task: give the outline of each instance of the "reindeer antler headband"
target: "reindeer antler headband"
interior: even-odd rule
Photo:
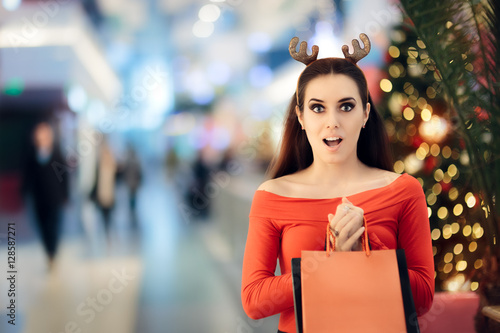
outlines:
[[[317,60],[319,49],[317,45],[312,45],[312,54],[310,55],[307,54],[307,42],[302,41],[299,48],[299,52],[296,51],[296,49],[299,39],[298,37],[293,37],[290,42],[289,47],[289,51],[292,58],[296,60],[305,64],[306,66]],[[362,32],[359,36],[361,40],[364,44],[364,48],[362,50],[358,40],[354,39],[352,40],[352,44],[354,48],[354,52],[351,55],[349,52],[349,48],[346,44],[342,46],[342,51],[346,59],[350,61],[355,64],[369,53],[371,49],[371,44],[369,39],[367,35]]]
[[[303,63],[307,66],[316,61],[319,52],[319,48],[316,44],[312,46],[312,54],[310,55],[307,54],[307,42],[302,41],[299,48],[299,52],[295,51],[299,41],[299,37],[293,37],[290,42],[289,47],[289,51],[292,58],[298,61]],[[355,64],[360,60],[368,55],[371,49],[371,44],[369,39],[367,35],[362,32],[359,36],[364,45],[363,49],[361,48],[358,40],[354,39],[353,38],[352,43],[354,50],[352,54],[349,53],[349,48],[346,44],[342,46],[342,51],[345,57],[345,59]],[[296,94],[298,94],[298,89],[297,88]],[[297,105],[298,103],[298,95],[297,96]]]

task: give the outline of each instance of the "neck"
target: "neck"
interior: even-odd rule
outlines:
[[[306,170],[308,177],[312,183],[333,186],[338,186],[338,185],[351,183],[354,179],[359,179],[360,176],[368,167],[362,163],[359,159],[355,158],[348,162],[340,164],[328,164],[320,162],[313,162]]]

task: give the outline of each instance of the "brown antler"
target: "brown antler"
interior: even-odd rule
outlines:
[[[349,54],[349,48],[346,44],[342,46],[342,51],[346,59],[349,60],[355,64],[369,53],[371,48],[371,44],[369,39],[367,35],[363,33],[362,32],[359,36],[361,40],[362,40],[364,44],[364,48],[362,50],[358,41],[358,40],[354,39],[352,40],[352,44],[354,48],[354,52],[351,54]]]
[[[299,48],[299,52],[295,51],[299,40],[298,36],[291,39],[289,46],[289,51],[292,58],[303,63],[307,66],[308,65],[317,59],[318,54],[319,50],[319,47],[315,45],[312,46],[312,54],[310,55],[307,54],[307,42],[302,41]]]

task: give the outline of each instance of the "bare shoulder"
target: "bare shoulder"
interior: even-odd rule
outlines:
[[[388,185],[392,183],[396,180],[401,176],[401,174],[394,172],[380,169],[376,168],[369,168],[369,170],[366,174],[367,179],[365,180],[369,183],[373,183],[374,187],[379,187]]]
[[[381,176],[385,179],[390,183],[391,183],[397,179],[402,175],[398,173],[392,171],[380,170]]]
[[[285,181],[283,176],[278,178],[272,179],[267,180],[260,185],[258,189],[259,190],[261,190],[274,193],[281,192],[281,191],[286,185],[286,179]]]
[[[289,196],[293,191],[294,185],[293,179],[293,175],[288,175],[277,178],[268,180],[262,183],[258,188],[258,190],[265,191],[284,196]]]

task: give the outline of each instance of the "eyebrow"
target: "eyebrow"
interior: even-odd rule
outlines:
[[[356,101],[355,98],[351,97],[345,97],[347,98],[343,98],[338,101],[338,103],[341,103],[347,101],[352,100]]]
[[[341,103],[347,101],[352,100],[356,101],[355,98],[351,97],[348,97],[340,99],[337,103]],[[310,102],[317,101],[315,102],[320,102],[324,103],[324,101],[320,99],[314,98],[312,98],[308,101]]]

